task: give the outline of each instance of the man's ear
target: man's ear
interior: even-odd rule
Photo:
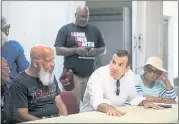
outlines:
[[[127,72],[130,68],[130,65],[128,65],[126,69]]]
[[[35,59],[34,58],[33,63],[34,67],[38,68],[37,67],[37,60]]]

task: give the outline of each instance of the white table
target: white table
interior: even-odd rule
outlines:
[[[68,116],[63,116],[39,120],[26,122],[27,123],[96,123],[94,122],[103,123],[146,123],[144,122],[151,123],[178,123],[178,104],[176,105],[172,105],[172,108],[168,108],[163,110],[145,109],[143,107],[137,106],[129,106],[119,107],[118,109],[124,112],[124,111],[128,113],[124,116],[120,117],[112,116],[108,116],[104,113],[99,112],[95,111],[82,113],[70,115]]]

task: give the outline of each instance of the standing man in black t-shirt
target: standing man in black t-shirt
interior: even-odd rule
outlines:
[[[95,69],[95,62],[97,55],[102,54],[105,50],[105,44],[102,36],[101,33],[98,28],[92,25],[88,24],[87,24],[89,17],[89,10],[87,6],[78,6],[76,10],[75,17],[76,19],[74,23],[71,23],[64,26],[60,29],[57,35],[55,43],[56,50],[56,54],[59,55],[64,56],[64,69],[69,68],[73,70],[75,87],[73,90],[77,98],[79,104],[80,104],[80,100],[83,100],[83,96],[85,91],[87,82],[89,78],[89,77]]]
[[[37,46],[34,46],[31,50],[30,55],[31,59],[31,63],[30,67],[23,72],[18,75],[13,81],[13,83],[11,87],[12,96],[13,98],[13,102],[17,111],[17,117],[15,113],[14,116],[15,114],[14,120],[17,121],[27,121],[36,120],[45,117],[49,117],[63,115],[68,115],[68,113],[66,107],[61,99],[60,95],[60,91],[61,92],[59,88],[53,72],[55,66],[54,59],[54,53],[52,49],[46,46],[40,45]]]

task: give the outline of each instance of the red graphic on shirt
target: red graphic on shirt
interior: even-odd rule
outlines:
[[[78,42],[78,46],[81,47],[82,47],[82,42]]]
[[[41,90],[40,90],[36,92],[34,92],[31,94],[33,98],[34,99],[40,97],[42,97],[50,95],[53,95],[57,92],[54,90],[52,90],[45,92]]]
[[[71,32],[71,37],[74,37],[74,32]]]

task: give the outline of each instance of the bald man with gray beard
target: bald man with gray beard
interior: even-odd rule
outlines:
[[[57,81],[53,73],[54,67],[55,67],[54,58],[54,54],[53,49],[47,46],[41,45],[37,45],[32,48],[30,53],[31,63],[30,67],[16,77],[13,81],[12,89],[11,91],[13,95],[13,100],[15,107],[17,111],[17,115],[19,115],[14,118],[16,122],[28,121],[37,120],[43,118],[53,117],[60,116],[60,115],[67,116],[68,114],[66,107],[61,99],[60,94],[61,92],[58,86]]]

